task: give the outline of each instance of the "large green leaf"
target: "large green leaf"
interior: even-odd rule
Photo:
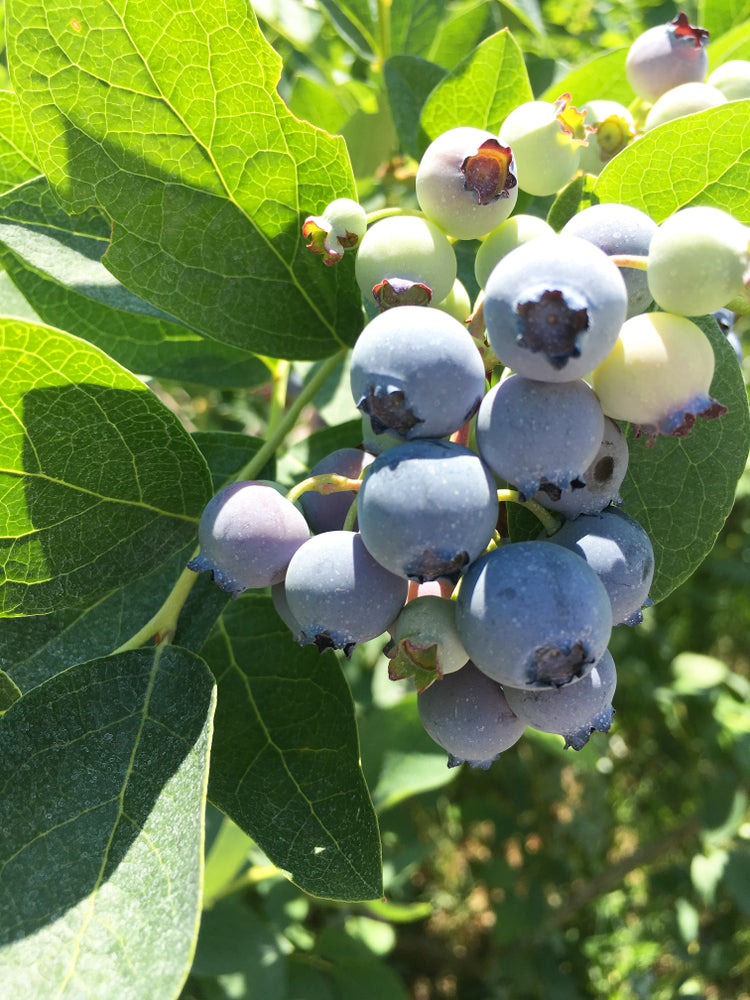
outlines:
[[[328,269],[305,246],[300,227],[307,214],[319,214],[332,199],[356,194],[344,141],[294,118],[275,91],[282,63],[261,34],[251,8],[238,0],[192,0],[190,6],[165,0],[156,9],[150,0],[90,0],[80,13],[61,0],[11,0],[8,15],[8,49],[14,85],[36,143],[41,165],[67,211],[73,215],[96,204],[113,219],[112,242],[103,262],[126,287],[197,330],[226,343],[276,357],[324,357],[354,338],[361,327],[360,299],[349,258]]]
[[[75,662],[108,655],[128,640],[146,624],[168,596],[176,580],[194,553],[196,547],[192,542],[146,577],[120,587],[83,609],[65,609],[51,614],[22,617],[3,621],[0,631],[0,666],[24,693],[66,669]],[[181,612],[173,642],[197,653],[230,597],[212,581],[210,573],[200,574]]]
[[[466,125],[485,129],[496,133],[511,110],[520,104],[534,99],[521,50],[507,28],[485,39],[437,85],[424,104],[419,125],[431,141],[450,128]]]
[[[111,223],[98,212],[92,211],[72,218],[60,208],[45,177],[39,177],[0,197],[0,259],[13,281],[44,322],[60,327],[95,344],[131,371],[157,377],[229,387],[246,387],[262,383],[268,379],[268,367],[255,356],[197,334],[127,290],[100,262],[110,242]]]
[[[85,607],[122,585],[146,575],[195,537],[198,519],[212,492],[207,464],[176,416],[163,406],[142,382],[90,344],[57,330],[19,320],[0,319],[0,353],[5,371],[0,386],[0,560],[4,572],[0,588],[0,615],[44,614],[64,608]]]
[[[699,4],[698,24],[707,27],[711,33],[711,41],[709,47],[719,41],[721,36],[750,17],[750,0],[702,0]]]
[[[750,58],[750,19],[742,23],[738,23],[734,28],[723,35],[716,41],[712,41],[708,48],[709,64],[709,73],[729,60]],[[746,12],[750,17],[750,1],[746,5]]]
[[[33,140],[26,125],[17,99],[14,93],[9,91],[0,91],[0,194],[19,184],[36,176],[40,171]]]
[[[618,202],[638,207],[659,223],[682,207],[694,204],[714,206],[730,213],[746,224],[750,223],[750,100],[732,102],[664,124],[639,137],[605,166],[594,187],[594,193],[602,202]]]
[[[416,159],[420,159],[430,140],[420,127],[420,112],[428,96],[445,75],[445,70],[421,57],[403,54],[392,57],[385,62],[383,69],[383,75],[387,90],[393,120],[402,148]]]
[[[565,93],[570,93],[574,107],[593,100],[612,100],[625,105],[629,104],[633,95],[625,73],[625,61],[628,49],[626,47],[597,55],[582,65],[576,67],[560,79],[554,82],[541,96],[541,100],[552,102]]]
[[[116,997],[122,1000],[176,997],[189,970],[200,911],[204,808],[215,685],[203,660],[184,650],[167,647],[154,651],[135,651],[77,665],[38,687],[11,706],[0,721],[0,764],[3,792],[0,798],[0,970],[4,996],[18,998]]]
[[[658,438],[651,449],[644,438],[634,439],[628,426],[629,468],[620,492],[626,504],[624,510],[638,521],[649,534],[654,548],[655,574],[650,594],[654,601],[662,600],[693,573],[711,549],[733,505],[736,484],[744,469],[750,445],[750,419],[747,394],[735,353],[711,316],[696,320],[710,337],[716,358],[716,368],[710,395],[728,407],[728,413],[713,421],[699,420],[685,438]]]
[[[352,698],[336,657],[330,653],[320,655],[314,647],[299,648],[275,613],[269,598],[255,595],[230,606],[202,651],[217,679],[219,691],[209,793],[211,800],[237,823],[296,884],[309,893],[328,898],[362,900],[382,896],[378,825],[359,764],[359,751]]]

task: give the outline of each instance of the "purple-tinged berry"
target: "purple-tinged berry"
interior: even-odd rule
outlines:
[[[518,191],[513,154],[509,147],[501,145],[491,132],[468,126],[450,129],[436,138],[425,151],[416,173],[416,194],[420,207],[427,217],[453,237],[459,239],[480,238],[495,228],[510,215],[516,203]]]
[[[650,28],[635,39],[628,52],[625,67],[628,80],[635,93],[643,100],[652,103],[668,90],[683,83],[704,81],[708,68],[708,58],[706,50],[709,34],[705,28],[690,26],[686,14],[681,12],[677,17],[668,23]]]
[[[199,525],[200,554],[188,563],[188,568],[196,572],[211,571],[215,582],[235,598],[246,589],[264,588],[282,580],[293,554],[309,537],[309,528],[301,512],[273,486],[256,480],[229,484],[211,499],[202,513]]]
[[[513,712],[527,725],[542,732],[559,734],[565,738],[565,747],[580,750],[586,745],[593,731],[607,733],[611,725],[613,714],[612,702],[617,680],[614,660],[607,649],[599,661],[583,679],[562,688],[526,690],[503,686],[506,699]]]
[[[418,695],[417,702],[421,721],[428,735],[449,754],[448,766],[453,767],[463,763],[485,769],[503,752],[519,740],[526,726],[516,717],[510,708],[501,687],[469,662],[461,669],[432,684]]]

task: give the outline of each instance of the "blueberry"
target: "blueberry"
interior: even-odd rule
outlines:
[[[611,604],[605,588],[595,572],[576,554],[544,540],[507,544],[484,555],[471,566],[461,584],[457,600],[457,625],[459,637],[475,665],[498,683],[524,688],[563,686],[585,675],[603,654],[610,637],[612,622]]]
[[[415,440],[397,446],[379,455],[365,476],[358,500],[358,518],[363,541],[375,559],[394,573],[419,582],[441,578],[456,581],[464,569],[483,552],[492,537],[498,513],[497,491],[493,477],[479,457],[469,449],[449,441]]]
[[[469,662],[458,671],[436,681],[418,695],[417,701],[420,718],[426,731],[449,755],[448,767],[465,763],[485,769],[505,750],[519,740],[525,726],[510,709],[502,688]]]
[[[627,311],[627,291],[620,272],[603,251],[586,240],[573,236],[554,235],[539,237],[511,251],[492,272],[485,287],[484,316],[490,345],[499,359],[515,372],[528,378],[552,382],[571,381],[585,376],[607,356],[616,341]]]
[[[309,537],[308,525],[300,511],[272,485],[255,481],[231,483],[211,499],[202,513],[199,525],[200,554],[187,564],[194,572],[211,571],[216,583],[235,597],[245,590],[269,586],[283,579],[288,563],[296,551]]]
[[[442,311],[414,306],[405,306],[377,315],[364,329],[355,344],[350,362],[350,379],[353,398],[359,409],[370,418],[375,433],[389,432],[403,439],[444,437],[459,429],[476,411],[485,389],[484,367],[471,335],[459,321]]]

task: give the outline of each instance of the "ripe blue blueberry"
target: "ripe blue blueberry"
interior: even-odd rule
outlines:
[[[459,429],[476,411],[485,389],[484,367],[471,335],[459,321],[442,311],[415,306],[405,306],[379,314],[365,327],[355,344],[350,363],[350,379],[353,398],[359,409],[368,416],[376,433],[388,432],[403,439],[444,437]]]
[[[511,251],[492,272],[485,287],[484,316],[490,346],[501,361],[515,372],[528,378],[553,382],[571,381],[585,376],[608,355],[615,343],[627,309],[627,291],[621,274],[605,253],[588,241],[575,236],[554,235],[535,239]]]
[[[363,541],[375,559],[394,573],[419,582],[444,578],[455,582],[466,567],[482,553],[492,537],[498,514],[497,490],[493,477],[478,455],[461,445],[443,440],[414,440],[396,446],[380,454],[366,474],[358,499],[358,519]]]
[[[525,725],[511,711],[501,686],[493,681],[469,662],[458,671],[436,681],[418,695],[417,702],[421,722],[431,738],[449,754],[448,766],[453,767],[465,762],[471,766],[487,769],[498,756],[521,738]]]
[[[612,625],[611,604],[605,588],[595,572],[576,554],[544,540],[507,544],[485,554],[470,567],[461,583],[457,601],[457,625],[459,637],[475,665],[498,683],[523,688],[540,688],[565,685],[584,676],[602,656],[608,644]]]

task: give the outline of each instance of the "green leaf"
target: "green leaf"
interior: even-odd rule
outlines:
[[[713,45],[720,44],[722,35],[750,17],[750,0],[702,0],[699,7],[699,24],[709,29],[711,33],[711,41],[708,48],[709,54]]]
[[[690,874],[693,885],[707,905],[713,905],[718,884],[721,879],[728,860],[728,853],[723,850],[715,850],[707,855],[697,854],[693,857],[690,868]]]
[[[230,345],[276,357],[325,357],[354,339],[361,328],[361,299],[355,283],[350,255],[336,267],[327,268],[306,249],[300,226],[308,214],[319,214],[333,198],[356,195],[344,141],[294,118],[276,92],[282,62],[263,37],[250,7],[225,0],[195,0],[187,7],[176,0],[163,0],[157,18],[150,0],[91,0],[79,15],[61,0],[13,0],[8,19],[8,47],[15,88],[36,142],[45,173],[67,212],[75,214],[97,204],[112,218],[112,240],[104,264],[127,288],[200,332]]]
[[[200,911],[203,815],[214,696],[213,681],[203,661],[185,650],[167,647],[156,651],[135,651],[78,665],[33,690],[9,709],[0,721],[0,765],[4,772],[0,811],[0,972],[7,997],[117,997],[121,1000],[176,997],[189,969]]]
[[[318,4],[327,15],[338,32],[363,59],[370,61],[381,49],[377,39],[377,28],[370,5],[366,0],[317,0]]]
[[[595,178],[589,174],[579,174],[564,187],[557,195],[547,215],[547,222],[557,233],[576,214],[585,208],[597,203],[598,199],[592,195],[592,191]]]
[[[4,620],[0,629],[0,669],[5,670],[24,693],[78,662],[108,655],[128,640],[146,624],[168,596],[174,583],[196,550],[195,541],[191,543],[148,575],[128,585],[118,587],[85,609],[66,609],[54,613]],[[200,574],[188,597],[179,619],[174,641],[178,645],[197,652],[205,641],[216,620],[230,598],[212,581],[209,573]]]
[[[15,94],[10,91],[0,91],[0,194],[38,175],[40,170],[32,137],[28,129]]]
[[[359,750],[351,695],[334,654],[320,655],[313,647],[299,648],[278,618],[269,599],[255,595],[230,605],[202,652],[214,671],[219,687],[215,741],[212,756],[210,799],[256,841],[269,858],[306,892],[327,898],[360,900],[381,897],[380,845],[376,819],[359,764]]]
[[[522,53],[515,40],[506,28],[485,39],[440,82],[427,99],[422,111],[420,126],[431,141],[450,128],[466,125],[485,129],[496,133],[511,110],[520,104],[533,99]]]
[[[541,11],[537,0],[500,0],[502,5],[534,34],[542,36],[546,33]]]
[[[21,292],[43,320],[91,342],[132,371],[158,377],[225,387],[247,387],[261,383],[268,378],[268,368],[254,355],[204,338],[125,289],[99,261],[109,245],[111,225],[97,210],[72,218],[61,209],[43,176],[20,186],[0,199],[0,260]]]
[[[679,209],[689,205],[707,205],[722,209],[746,224],[750,223],[750,100],[728,102],[715,108],[669,122],[652,130],[635,140],[604,167],[594,187],[594,192],[601,202],[618,202],[639,208],[659,223]]]
[[[217,977],[220,985],[228,986],[228,996],[240,998],[270,1000],[282,1000],[286,997],[284,942],[269,924],[236,898],[223,900],[203,915],[192,972],[197,977]]]
[[[733,22],[736,26],[716,40],[712,41],[707,50],[709,59],[709,73],[727,61],[737,59],[750,59],[750,20],[743,23]],[[745,16],[750,16],[750,3],[746,3],[746,9]]]
[[[433,42],[435,33],[446,12],[445,0],[401,0],[390,5],[390,52],[394,54],[406,53],[419,56],[426,56]]]
[[[579,107],[583,104],[593,100],[611,100],[627,106],[633,99],[633,93],[628,82],[625,70],[625,61],[629,47],[625,47],[600,54],[572,70],[549,86],[539,100],[553,102],[564,93],[570,94],[574,106]]]
[[[620,492],[625,502],[625,511],[637,520],[648,533],[654,548],[656,572],[649,596],[656,602],[662,600],[692,574],[711,549],[733,505],[735,486],[744,469],[750,443],[750,421],[747,392],[733,350],[711,316],[695,319],[711,340],[716,360],[716,368],[709,394],[729,408],[728,413],[715,420],[698,420],[686,438],[658,438],[650,449],[644,438],[634,439],[628,425],[629,467]]]
[[[448,769],[447,755],[426,733],[419,719],[416,696],[407,694],[402,700],[387,708],[374,709],[360,720],[359,730],[362,747],[362,759],[365,776],[371,788],[375,806],[380,813],[415,794],[441,787],[453,781],[459,769]]]
[[[60,331],[14,319],[0,319],[0,347],[6,368],[0,389],[0,480],[4,501],[0,511],[0,564],[5,568],[0,589],[0,615],[46,614],[63,608],[86,607],[118,587],[148,574],[195,537],[198,519],[212,492],[207,464],[174,414],[164,407],[142,382],[90,344]]]
[[[199,431],[192,434],[193,440],[205,457],[211,472],[213,492],[217,492],[230,481],[236,479],[239,473],[258,452],[265,443],[262,439],[238,432],[220,431]],[[275,480],[275,461],[273,456],[260,471],[255,479]]]
[[[10,706],[22,696],[22,692],[9,676],[6,672],[0,671],[0,714],[4,713]]]
[[[681,695],[699,694],[720,684],[727,678],[730,672],[725,664],[713,657],[689,652],[679,653],[672,663],[672,670],[675,678],[670,688],[672,692]]]
[[[339,134],[350,116],[350,112],[340,103],[338,90],[334,90],[322,83],[298,73],[294,79],[289,99],[290,110],[298,117],[325,129],[332,134]]]
[[[728,891],[740,908],[746,915],[750,915],[750,853],[746,850],[735,850],[729,852],[729,857],[723,874]]]
[[[446,75],[442,68],[420,57],[402,54],[387,59],[383,69],[383,73],[394,123],[402,148],[414,158],[418,160],[431,141],[420,127],[420,114],[425,101],[430,93]]]
[[[470,53],[479,40],[488,19],[491,15],[492,4],[484,0],[480,0],[467,6],[462,6],[457,10],[448,10],[437,29],[433,34],[429,50],[424,54],[429,60],[446,69],[451,69],[462,59]]]

